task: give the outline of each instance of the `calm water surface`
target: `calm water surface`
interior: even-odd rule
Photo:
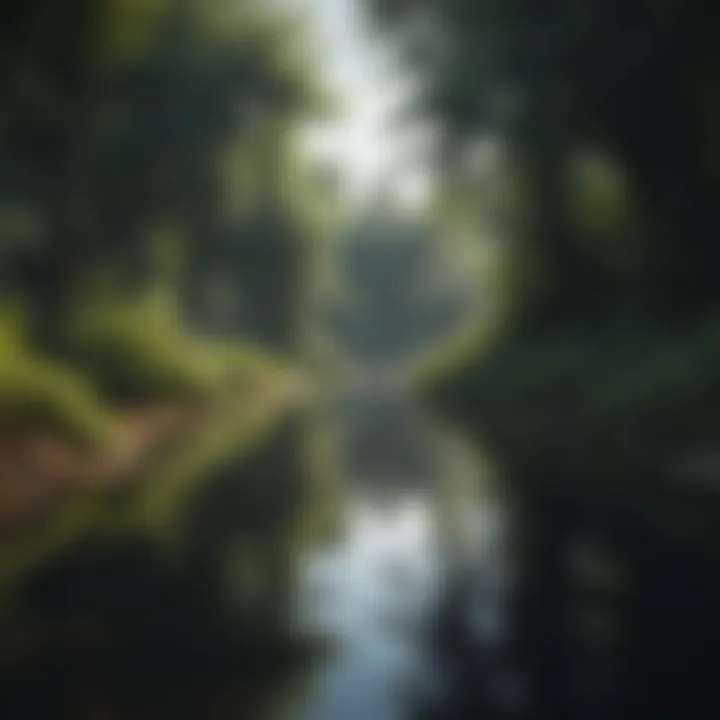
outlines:
[[[485,484],[481,464],[460,441],[429,423],[415,406],[386,384],[374,389],[366,381],[354,394],[351,388],[336,403],[330,416],[340,446],[347,490],[340,535],[304,559],[297,615],[305,630],[330,640],[331,651],[289,717],[305,720],[400,720],[417,717],[433,708],[445,708],[466,703],[469,690],[462,668],[468,666],[460,644],[490,660],[493,668],[503,667],[497,660],[508,638],[503,615],[509,583],[503,504],[482,490]],[[493,691],[518,695],[507,678],[493,678]]]

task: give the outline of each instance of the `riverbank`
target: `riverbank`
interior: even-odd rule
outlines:
[[[170,417],[170,412],[138,413],[127,427],[128,452],[122,465],[94,460],[95,482],[68,485],[65,495],[5,535],[2,565],[4,612],[0,669],[8,683],[0,696],[0,706],[8,709],[8,717],[53,717],[94,718],[105,712],[114,717],[198,717],[212,710],[214,717],[264,717],[285,700],[320,649],[297,634],[291,616],[294,558],[303,539],[303,512],[311,492],[302,459],[305,383],[297,373],[285,370],[270,373],[240,394],[215,405]],[[141,445],[130,444],[131,430],[144,437]],[[89,471],[89,458],[76,466]]]
[[[717,438],[717,322],[712,316],[683,335],[581,332],[541,337],[508,333],[491,353],[482,347],[466,349],[420,378],[428,402],[495,456],[515,517],[517,584],[510,606],[517,654],[528,689],[530,717],[636,717],[638,713],[662,717],[711,717],[719,703],[712,678],[718,666],[720,630],[715,609],[720,593],[719,533],[720,495],[712,461]]]
[[[2,472],[2,559],[0,563],[3,607],[6,624],[16,617],[16,591],[30,575],[73,549],[104,542],[130,543],[139,538],[150,538],[154,543],[171,541],[194,492],[212,479],[214,471],[232,459],[241,464],[288,415],[301,406],[304,390],[302,378],[288,370],[268,370],[240,392],[213,403],[151,403],[117,413],[109,442],[95,447],[79,447],[50,432],[18,432],[0,437]]]

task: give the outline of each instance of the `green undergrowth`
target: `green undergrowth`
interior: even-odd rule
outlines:
[[[268,435],[290,401],[279,386],[289,375],[286,365],[249,344],[216,342],[195,336],[183,329],[173,308],[150,297],[141,301],[117,303],[90,303],[68,324],[66,348],[55,356],[35,352],[29,339],[28,324],[20,313],[6,308],[0,314],[0,429],[11,433],[25,426],[93,446],[112,438],[115,418],[126,402],[145,404],[170,400],[196,403],[210,412],[190,438],[182,438],[161,457],[151,459],[135,472],[127,486],[111,492],[79,492],[38,521],[9,535],[0,572],[0,580],[7,580],[77,538],[99,533],[135,534],[174,527],[174,514],[184,498],[216,465],[232,457],[241,458]]]
[[[27,340],[24,324],[20,315],[7,310],[0,314],[0,429],[6,431],[30,427],[47,429],[65,436],[74,441],[92,444],[102,439],[108,431],[109,415],[103,400],[91,383],[69,364],[45,358],[33,352]]]
[[[158,303],[144,302],[88,305],[67,327],[67,347],[53,356],[36,352],[29,339],[28,324],[19,312],[4,308],[0,315],[0,432],[12,433],[28,428],[98,448],[113,436],[116,417],[126,401],[143,404],[172,400],[194,403],[208,411],[191,437],[180,438],[159,457],[154,456],[137,469],[124,485],[110,492],[77,492],[42,518],[5,535],[5,551],[0,567],[0,583],[22,574],[23,570],[79,538],[100,534],[158,532],[160,527],[171,528],[183,499],[216,465],[249,452],[266,438],[290,404],[292,391],[284,392],[281,386],[290,376],[286,365],[250,344],[214,342],[184,331],[171,308]]]
[[[275,366],[276,362],[259,350],[242,343],[211,340],[194,335],[183,328],[178,312],[173,303],[164,298],[150,295],[133,301],[89,303],[79,310],[70,326],[68,334],[68,351],[74,362],[108,397],[126,399],[164,399],[213,400],[229,392],[235,391],[254,381],[260,373]]]
[[[59,353],[38,353],[29,338],[29,326],[22,313],[9,307],[0,310],[0,432],[28,428],[51,431],[74,442],[91,445],[103,441],[111,431],[113,411],[127,402],[144,403],[171,401],[214,403],[253,387],[264,375],[281,369],[281,363],[260,349],[243,342],[225,342],[198,337],[183,328],[173,307],[151,297],[129,302],[88,302],[72,319],[66,328],[64,346]]]
[[[502,452],[519,484],[552,483],[554,489],[588,504],[588,514],[598,513],[601,506],[607,509],[606,521],[612,523],[618,511],[649,536],[674,548],[684,547],[714,563],[720,562],[716,494],[713,487],[681,480],[672,467],[714,446],[720,430],[720,317],[710,317],[684,334],[654,333],[577,334],[534,338],[508,335],[492,348],[482,344],[447,353],[443,362],[427,368],[419,378],[420,390],[427,402],[450,420]],[[553,441],[554,419],[567,410],[572,428],[569,443],[561,430]],[[540,433],[526,433],[523,424],[507,420],[525,414],[539,418]]]
[[[470,423],[491,422],[495,409],[508,408],[520,410],[555,406],[572,407],[587,424],[587,431],[610,429],[617,423],[659,421],[681,411],[693,411],[699,422],[706,422],[720,395],[720,320],[714,317],[684,335],[626,333],[529,338],[509,336],[493,350],[483,344],[447,355],[443,363],[437,363],[420,376],[420,388],[430,402]]]
[[[47,562],[51,556],[81,538],[121,539],[129,536],[148,535],[162,541],[171,541],[179,528],[178,515],[195,488],[216,469],[231,460],[238,463],[265,442],[270,442],[278,420],[286,411],[287,405],[279,404],[248,416],[237,415],[231,419],[212,421],[159,462],[140,472],[134,483],[110,493],[81,493],[39,522],[12,536],[12,543],[0,560],[0,583],[7,588],[28,569],[41,562]]]

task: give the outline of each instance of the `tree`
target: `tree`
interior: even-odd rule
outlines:
[[[717,103],[711,99],[710,78],[718,76],[720,57],[712,38],[718,27],[718,11],[708,0],[657,2],[650,0],[590,0],[586,2],[511,0],[451,0],[447,2],[399,0],[376,4],[383,20],[397,28],[426,27],[425,33],[415,32],[415,54],[426,58],[429,110],[441,116],[447,129],[449,157],[457,156],[477,134],[495,133],[508,137],[516,151],[534,220],[531,235],[552,275],[543,307],[551,325],[576,307],[575,323],[582,323],[597,305],[601,306],[616,277],[602,270],[583,246],[568,219],[568,166],[578,150],[590,145],[625,169],[641,217],[653,238],[652,252],[646,257],[643,275],[654,313],[662,323],[680,324],[718,300],[713,268],[719,258],[714,238],[718,232],[717,171],[708,160],[708,151],[717,144],[717,130],[708,129],[717,114]],[[428,54],[431,40],[440,36],[443,52]],[[432,22],[417,23],[424,13]]]
[[[41,341],[57,350],[69,312],[100,276],[113,276],[121,292],[135,291],[153,281],[159,256],[175,255],[179,287],[191,312],[216,268],[234,252],[227,239],[238,234],[253,213],[269,212],[255,204],[231,230],[222,205],[228,194],[242,191],[224,171],[232,147],[249,147],[241,161],[252,165],[250,174],[257,198],[275,193],[282,180],[282,162],[295,117],[313,108],[317,96],[311,65],[296,52],[302,37],[302,19],[286,17],[251,1],[240,7],[224,0],[83,0],[66,9],[48,0],[38,0],[4,9],[1,87],[6,109],[0,132],[0,201],[5,207],[25,209],[37,218],[40,250],[31,266],[17,269],[26,297],[32,298]]]

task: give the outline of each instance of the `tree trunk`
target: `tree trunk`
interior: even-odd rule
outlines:
[[[49,232],[46,264],[43,269],[39,297],[37,324],[40,345],[47,349],[56,349],[62,345],[69,313],[87,281],[92,262],[91,257],[95,249],[92,244],[92,228],[90,187],[83,129],[76,126],[60,129],[57,140],[57,152],[49,185]]]

